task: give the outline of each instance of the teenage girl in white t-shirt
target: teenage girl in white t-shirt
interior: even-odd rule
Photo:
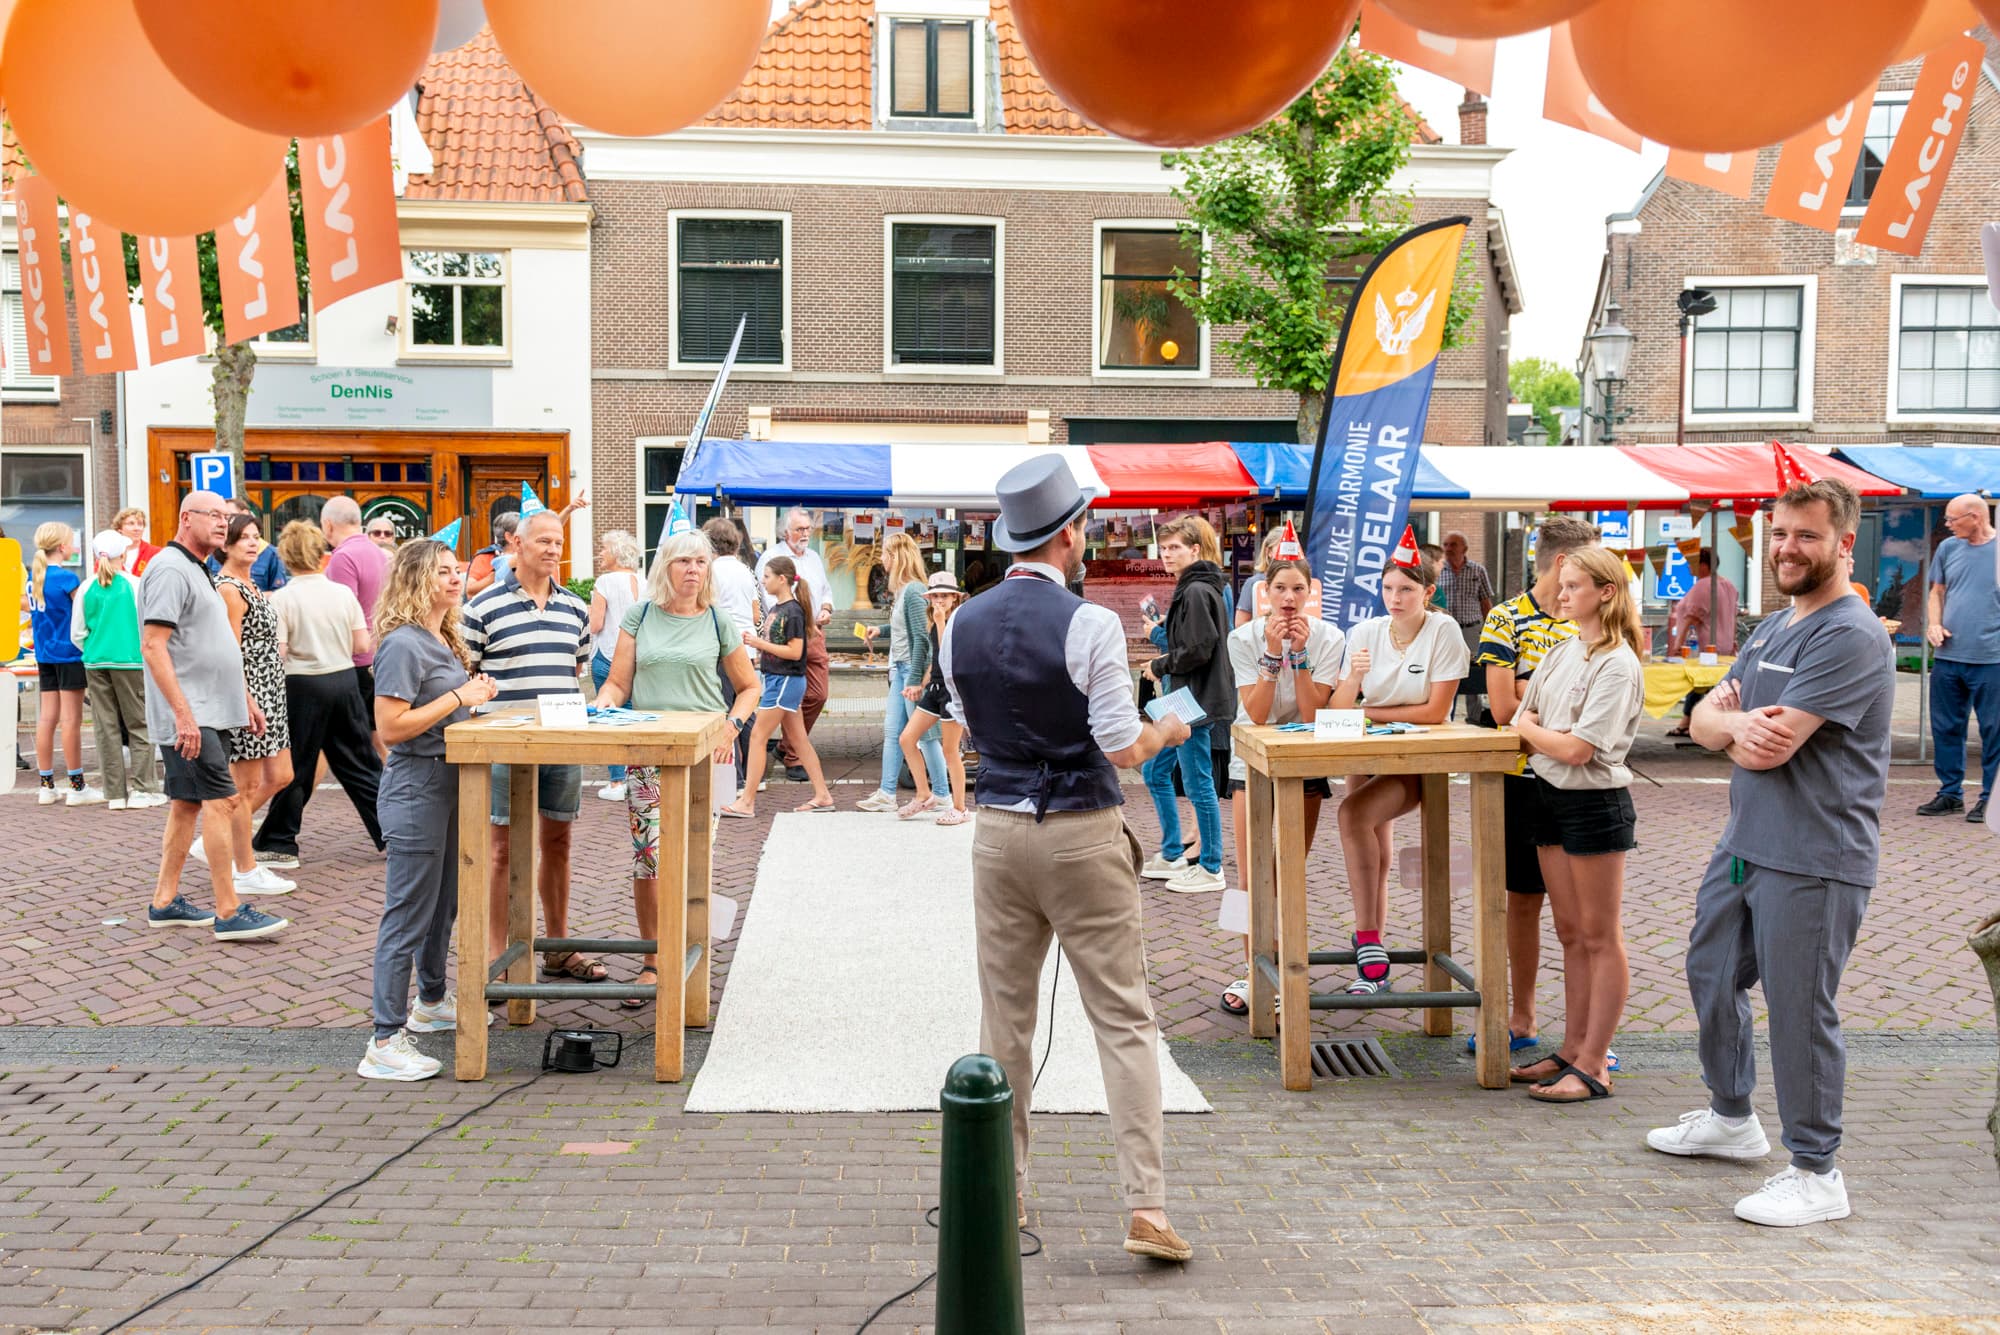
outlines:
[[[1399,722],[1434,726],[1446,722],[1459,683],[1469,672],[1469,656],[1461,632],[1449,615],[1428,606],[1436,583],[1436,564],[1422,557],[1414,567],[1389,566],[1382,579],[1382,598],[1388,614],[1361,622],[1349,634],[1341,680],[1335,689],[1330,708],[1363,708],[1370,723]],[[1355,915],[1356,980],[1345,990],[1363,996],[1388,989],[1389,959],[1382,941],[1393,821],[1419,806],[1420,782],[1416,775],[1352,776],[1337,816]]]

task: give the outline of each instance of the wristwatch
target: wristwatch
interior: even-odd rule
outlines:
[[[752,724],[752,720],[745,718],[738,718],[730,714],[727,719],[735,728],[739,735],[748,730]]]

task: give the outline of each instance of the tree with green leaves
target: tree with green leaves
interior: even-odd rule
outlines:
[[[1515,360],[1509,364],[1508,381],[1511,400],[1531,404],[1536,419],[1548,434],[1548,444],[1560,444],[1563,433],[1560,421],[1555,409],[1559,407],[1578,407],[1581,402],[1579,382],[1574,372],[1546,358],[1531,357]]]
[[[1415,205],[1409,193],[1390,191],[1391,178],[1407,163],[1420,121],[1397,95],[1392,62],[1348,45],[1311,89],[1266,124],[1239,137],[1165,158],[1182,179],[1173,192],[1188,213],[1181,232],[1191,251],[1202,256],[1198,276],[1178,272],[1171,291],[1214,329],[1238,328],[1221,346],[1263,386],[1298,394],[1297,426],[1300,443],[1315,444],[1341,326],[1366,263],[1412,223]],[[1462,342],[1480,295],[1468,244],[1444,321],[1445,347]]]

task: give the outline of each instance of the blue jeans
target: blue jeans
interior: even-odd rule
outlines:
[[[1980,732],[1982,760],[1982,799],[1993,792],[2000,765],[2000,664],[1972,664],[1940,659],[1933,661],[1931,679],[1931,727],[1940,796],[1961,797],[1965,765],[1965,740],[1969,719],[1976,715]]]
[[[1206,870],[1219,873],[1222,865],[1222,825],[1220,804],[1215,791],[1209,735],[1211,725],[1206,723],[1192,727],[1189,739],[1181,745],[1161,751],[1142,768],[1145,781],[1154,803],[1162,834],[1162,856],[1169,860],[1180,858],[1184,850],[1178,805],[1172,786],[1172,766],[1179,764],[1184,792],[1194,805],[1201,848],[1200,865]]]
[[[880,791],[894,796],[905,764],[899,738],[913,711],[913,704],[902,695],[903,690],[910,685],[909,662],[892,662],[889,671],[889,691],[885,710]],[[950,793],[941,742],[941,728],[934,724],[919,741],[918,748],[928,770],[932,793],[939,798],[948,798]]]
[[[594,685],[600,692],[607,679],[612,661],[600,654],[594,654],[591,663],[591,677]],[[626,766],[612,765],[607,767],[611,784],[618,784],[626,781]]]

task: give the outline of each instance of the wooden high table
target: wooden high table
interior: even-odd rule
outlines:
[[[1278,1036],[1282,1076],[1286,1089],[1311,1089],[1310,1023],[1277,1024],[1276,1002],[1287,1017],[1304,1017],[1314,1009],[1425,1008],[1424,1029],[1432,1037],[1452,1034],[1451,1007],[1475,1007],[1476,1071],[1481,1086],[1500,1089],[1508,1085],[1509,1047],[1506,1031],[1505,869],[1502,776],[1514,770],[1522,748],[1514,731],[1461,724],[1435,725],[1420,733],[1319,740],[1309,733],[1241,724],[1232,729],[1236,752],[1248,765],[1250,977],[1249,1031],[1254,1037]],[[1308,942],[1303,780],[1356,774],[1400,774],[1421,776],[1422,950],[1389,952],[1392,963],[1424,965],[1424,991],[1354,996],[1309,991],[1310,965],[1353,965],[1354,951],[1313,951]],[[1452,958],[1449,828],[1449,775],[1470,775],[1474,968],[1469,971]],[[1329,809],[1321,815],[1321,829],[1333,818]]]
[[[504,998],[512,1025],[533,1023],[536,999],[644,999],[656,1002],[655,1078],[662,1082],[682,1079],[684,1027],[707,1027],[710,1017],[709,907],[711,862],[712,751],[732,731],[722,714],[660,712],[652,722],[563,728],[501,722],[536,715],[532,706],[498,710],[446,728],[446,759],[459,767],[459,1024],[456,1039],[456,1079],[483,1080],[487,1062],[487,1025],[480,1020],[490,997]],[[535,938],[536,785],[535,764],[654,766],[659,769],[660,820],[657,939]],[[511,765],[506,947],[498,960],[487,960],[490,764]],[[537,951],[576,951],[660,955],[659,986],[583,981],[534,983]]]

